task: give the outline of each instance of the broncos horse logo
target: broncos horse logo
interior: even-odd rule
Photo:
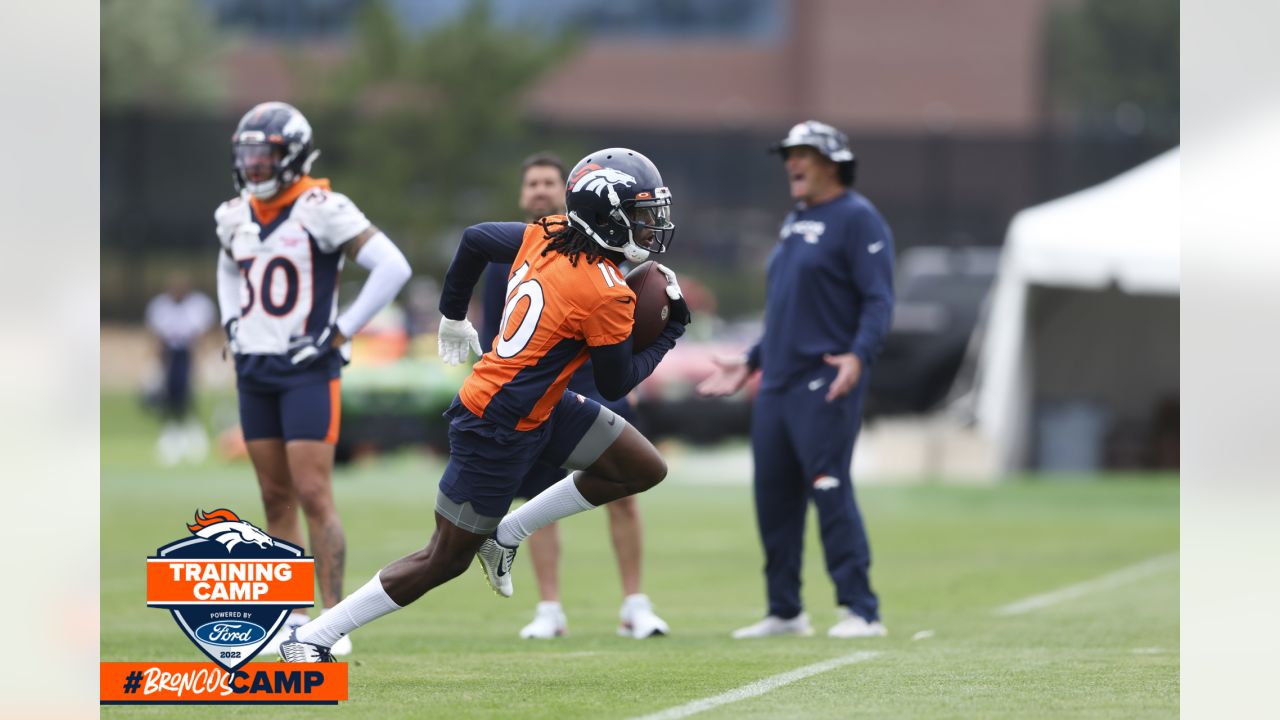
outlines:
[[[235,513],[227,509],[218,509],[208,513],[201,510],[195,514],[195,523],[186,525],[192,533],[201,538],[213,540],[222,544],[229,552],[237,545],[243,543],[251,543],[263,548],[274,546],[274,540],[261,530],[249,523],[240,519]]]
[[[628,174],[612,168],[604,168],[598,167],[575,178],[572,192],[577,192],[584,189],[593,192],[599,196],[603,196],[605,189],[620,184],[628,187],[637,183],[637,179]]]

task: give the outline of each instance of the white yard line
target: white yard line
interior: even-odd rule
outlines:
[[[875,651],[859,651],[762,679],[723,693],[639,717],[633,720],[674,720],[687,717],[727,704],[759,696],[791,683],[844,666],[871,660],[884,653]],[[1027,598],[996,608],[993,613],[1005,616],[1023,614],[1092,593],[1113,588],[1177,567],[1179,554],[1173,553],[1156,557],[1093,579]],[[913,639],[924,639],[933,635],[932,631],[920,631]]]
[[[1178,553],[1172,553],[1155,557],[1142,562],[1093,579],[1027,598],[996,608],[994,614],[1004,616],[1024,614],[1092,593],[1117,587],[1167,570],[1178,566]]]
[[[884,653],[873,651],[860,651],[821,662],[801,667],[791,671],[762,679],[721,694],[691,702],[637,718],[634,720],[673,720],[690,716],[719,706],[758,696],[791,683],[844,666],[873,659]]]

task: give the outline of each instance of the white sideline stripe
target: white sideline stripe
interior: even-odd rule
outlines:
[[[874,651],[861,651],[806,666],[784,673],[762,679],[718,695],[693,701],[685,704],[633,719],[636,720],[673,720],[687,717],[723,705],[758,696],[791,683],[844,666],[873,659],[883,653]]]
[[[1152,558],[1132,566],[1127,567],[1087,581],[1065,587],[1046,593],[1033,596],[996,608],[993,613],[1004,616],[1023,614],[1092,593],[1117,587],[1169,569],[1177,566],[1178,552]]]

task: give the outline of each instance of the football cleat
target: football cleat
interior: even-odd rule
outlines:
[[[289,639],[282,643],[280,647],[280,654],[282,662],[297,663],[337,662],[333,657],[329,649],[319,645],[296,640],[297,628],[292,628]]]
[[[534,619],[520,631],[520,637],[526,639],[551,639],[567,635],[567,619],[560,604],[556,602],[540,602],[537,606]]]
[[[280,630],[265,644],[259,654],[265,656],[280,653],[281,645],[290,639],[293,630],[305,624],[311,620],[306,614],[294,612],[289,614]]]
[[[883,637],[889,634],[883,624],[878,621],[869,621],[855,614],[846,607],[841,607],[837,610],[839,619],[837,623],[831,627],[827,633],[829,637],[839,638]]]
[[[666,636],[669,632],[668,624],[654,613],[652,603],[645,594],[634,594],[625,598],[620,613],[620,624],[617,631],[620,636],[642,639],[655,636]]]
[[[511,597],[513,593],[513,584],[511,576],[512,566],[517,549],[504,547],[491,537],[485,540],[477,552],[477,557],[480,561],[488,583],[495,593],[503,597]]]
[[[811,636],[814,632],[805,613],[801,614],[791,619],[785,619],[771,615],[752,625],[734,631],[732,635],[733,639],[746,639],[788,635],[803,636]]]

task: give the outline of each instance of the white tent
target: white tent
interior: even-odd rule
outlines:
[[[1180,166],[1177,148],[1102,184],[1018,213],[1010,224],[986,321],[978,327],[981,338],[975,402],[977,426],[994,451],[997,469],[1006,472],[1034,465],[1037,438],[1044,439],[1044,409],[1070,402],[1086,403],[1111,427],[1142,422],[1162,400],[1176,399],[1178,390],[1179,201]]]

